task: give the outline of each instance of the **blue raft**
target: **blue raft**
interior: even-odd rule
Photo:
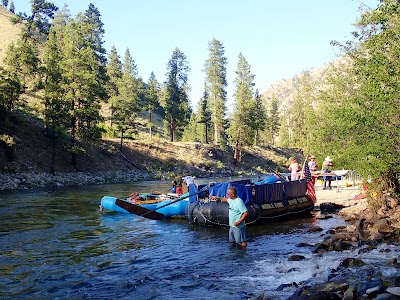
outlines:
[[[131,205],[135,205],[143,207],[149,210],[155,210],[163,215],[167,218],[176,217],[185,217],[187,208],[189,203],[189,199],[184,199],[180,201],[173,203],[172,202],[176,201],[180,197],[166,197],[163,195],[158,195],[154,202],[149,203],[145,203],[145,201],[141,201],[133,202],[129,199],[120,199],[116,197],[110,196],[104,196],[101,200],[101,207],[109,210],[124,213],[131,213],[116,203],[118,199],[125,202],[127,206]],[[183,194],[182,197],[188,196],[190,194]],[[148,196],[148,194],[139,194],[144,195]]]
[[[179,217],[184,217],[188,219],[189,223],[205,225],[229,225],[229,207],[227,203],[211,200],[211,196],[225,197],[230,186],[236,187],[239,196],[244,202],[248,210],[249,214],[246,220],[246,224],[258,224],[275,218],[288,216],[301,213],[310,212],[314,207],[315,200],[316,202],[314,187],[311,182],[306,182],[305,180],[291,181],[279,181],[275,175],[262,181],[254,182],[249,179],[236,181],[222,182],[217,182],[199,185],[199,191],[194,185],[190,187],[190,194],[188,193],[168,199],[163,199],[160,194],[154,203],[149,203],[139,202],[133,203],[127,199],[123,200],[109,196],[105,196],[101,201],[101,206],[110,210],[126,213],[131,213],[157,220],[164,218]]]

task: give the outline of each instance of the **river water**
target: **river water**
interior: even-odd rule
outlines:
[[[299,247],[299,243],[316,243],[322,241],[324,231],[344,223],[341,219],[318,220],[313,214],[290,220],[273,221],[268,224],[248,227],[247,234],[250,241],[245,251],[227,242],[228,228],[190,225],[184,220],[153,221],[134,215],[100,211],[99,207],[100,199],[105,195],[125,197],[132,191],[147,192],[168,190],[170,182],[143,182],[128,184],[59,188],[0,192],[0,299],[7,299],[244,299],[256,296],[263,292],[269,299],[287,299],[295,290],[294,286],[277,291],[280,285],[306,281],[312,283],[326,281],[331,269],[336,268],[344,257],[357,257],[380,269],[390,257],[399,255],[399,249],[385,245],[369,253],[357,254],[347,251],[339,253],[333,251],[322,256],[312,253],[313,247]],[[309,228],[316,225],[325,229],[322,233],[308,233]],[[302,261],[288,261],[289,256],[299,254],[307,258]],[[389,273],[397,271],[384,266],[383,272]]]

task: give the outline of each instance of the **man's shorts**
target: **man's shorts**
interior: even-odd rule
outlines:
[[[246,228],[245,226],[241,228],[231,226],[229,232],[229,242],[234,242],[238,243],[245,242],[246,240]]]

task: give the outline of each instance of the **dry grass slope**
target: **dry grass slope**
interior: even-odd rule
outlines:
[[[2,7],[0,7],[0,66],[3,65],[3,60],[4,58],[9,45],[16,42],[19,36],[22,27],[11,23],[10,18],[14,16],[16,16],[15,15],[6,9]]]

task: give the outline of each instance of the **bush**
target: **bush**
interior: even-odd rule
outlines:
[[[8,161],[12,161],[15,157],[15,142],[12,136],[10,136],[6,134],[2,134],[1,136],[0,134],[0,145],[4,148],[6,157]]]

